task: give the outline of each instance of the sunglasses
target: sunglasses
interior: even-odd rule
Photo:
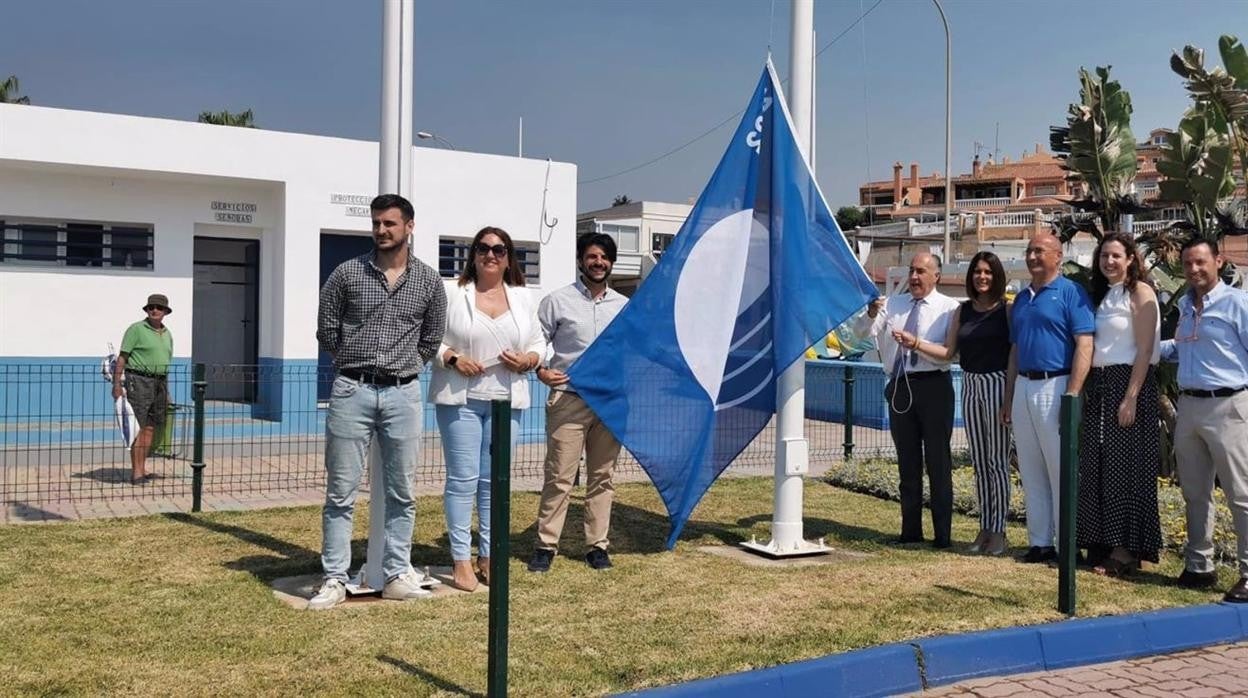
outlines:
[[[1181,314],[1174,339],[1176,343],[1184,343],[1195,342],[1199,340],[1199,327],[1202,314],[1202,310],[1194,310],[1192,314]],[[1184,325],[1190,320],[1190,331],[1184,331]]]
[[[502,258],[507,256],[508,249],[504,244],[489,245],[479,242],[474,246],[475,254],[483,256],[492,253],[497,258]]]

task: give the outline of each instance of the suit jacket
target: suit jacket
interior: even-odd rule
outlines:
[[[430,398],[435,404],[452,405],[466,405],[469,379],[445,364],[445,355],[448,349],[457,352],[467,351],[468,339],[476,315],[474,311],[475,284],[469,283],[448,291],[446,330],[436,356],[430,384]],[[517,327],[522,346],[511,348],[518,353],[535,352],[541,357],[545,355],[546,343],[537,317],[538,301],[535,292],[523,287],[504,286],[510,309],[510,317]],[[511,396],[513,409],[524,409],[530,406],[528,374],[512,373]]]

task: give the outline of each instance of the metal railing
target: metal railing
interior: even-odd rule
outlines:
[[[1025,212],[1013,212],[985,214],[982,221],[982,227],[987,228],[1012,227],[1019,227],[1030,226],[1035,223],[1035,213],[1030,211]]]
[[[962,209],[988,208],[1006,206],[1015,202],[1011,197],[994,197],[992,198],[981,198],[959,199],[954,199],[954,207]]]
[[[1171,227],[1181,221],[1173,220],[1155,220],[1151,221],[1134,221],[1132,225],[1132,230],[1134,234],[1139,234],[1166,229]]]
[[[116,425],[109,382],[103,381],[97,364],[0,364],[0,502],[12,510],[45,508],[50,504],[99,505],[137,500],[267,499],[280,506],[291,494],[323,491],[326,402],[317,398],[334,374],[309,363],[249,366],[173,365],[169,372],[170,405],[164,429],[158,430],[146,469],[155,476],[141,485],[131,485],[129,457]],[[884,396],[885,377],[880,364],[807,360],[806,424],[812,466],[829,465],[847,457],[894,457]],[[541,486],[546,447],[546,385],[530,379],[531,408],[521,411],[511,474],[517,489],[535,489]],[[413,474],[418,490],[441,492],[445,476],[443,453],[432,404],[424,403],[423,446]],[[775,437],[774,420],[728,466],[731,473],[770,474],[774,467]],[[646,478],[636,459],[624,451],[616,470],[621,481]],[[959,414],[954,439],[955,450],[966,447]],[[422,395],[428,397],[428,371],[421,377]],[[955,371],[955,389],[961,378]]]

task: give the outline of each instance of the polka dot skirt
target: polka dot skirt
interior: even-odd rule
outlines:
[[[1154,368],[1150,367],[1137,400],[1135,424],[1125,429],[1118,425],[1118,409],[1125,395],[1132,369],[1131,365],[1112,365],[1092,369],[1085,385],[1080,442],[1079,481],[1076,541],[1079,548],[1124,546],[1141,560],[1157,561],[1162,542],[1160,528],[1156,481],[1159,471],[1159,443],[1158,390]]]

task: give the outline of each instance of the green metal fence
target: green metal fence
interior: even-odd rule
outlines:
[[[148,469],[154,477],[140,485],[131,484],[128,454],[118,432],[108,383],[94,364],[33,364],[0,364],[0,502],[12,507],[45,507],[52,504],[99,505],[128,500],[193,499],[198,506],[205,498],[271,499],[276,505],[289,496],[315,494],[324,484],[324,423],[328,403],[317,400],[319,386],[333,378],[314,366],[173,365],[168,376],[171,401],[165,427],[158,433]],[[879,411],[883,403],[883,374],[869,364],[832,367],[835,362],[808,362],[806,433],[814,469],[851,455],[857,458],[892,458],[896,453]],[[545,387],[532,378],[532,407],[522,411],[511,473],[517,488],[539,488],[545,454]],[[444,479],[443,455],[432,406],[426,402],[423,447],[413,475],[418,491],[439,492]],[[774,428],[769,424],[732,463],[728,473],[770,474],[774,466]],[[625,451],[616,469],[619,480],[645,479],[640,465]],[[965,441],[959,429],[954,448]],[[421,379],[428,396],[428,372]]]

